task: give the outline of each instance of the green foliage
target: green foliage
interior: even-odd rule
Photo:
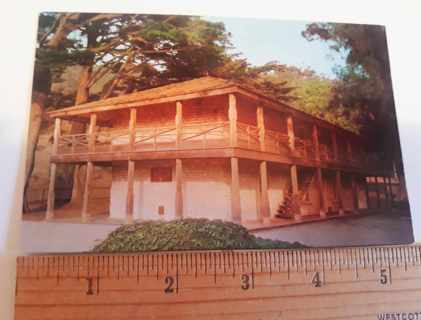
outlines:
[[[102,94],[89,96],[90,101],[179,81],[195,78],[208,74],[211,70],[223,64],[226,48],[229,44],[228,35],[223,24],[210,22],[190,16],[150,15],[59,13],[42,13],[39,18],[38,43],[36,55],[36,72],[42,71],[44,79],[50,77],[49,82],[61,82],[61,76],[69,66],[80,65],[90,67],[93,71],[88,81],[82,85],[91,88],[101,82]]]
[[[294,106],[298,109],[346,129],[357,133],[360,127],[358,120],[360,115],[360,110],[345,108],[340,105],[333,106],[332,102],[336,81],[318,75],[310,69],[302,69],[292,66],[286,66],[264,76],[265,80],[272,83],[275,86],[280,86],[286,83],[292,88],[290,96],[294,98]]]
[[[310,23],[302,35],[310,41],[319,40],[325,41],[330,44],[331,48],[346,55],[346,66],[336,68],[338,79],[332,88],[331,108],[341,108],[352,115],[361,128],[361,132],[367,137],[371,137],[372,145],[377,151],[399,149],[399,143],[396,133],[396,119],[395,115],[388,54],[385,31],[384,26],[353,24],[319,23]]]
[[[197,219],[184,219],[166,222],[162,221],[151,221],[130,225],[124,225],[109,234],[107,238],[93,249],[94,252],[132,252],[155,251],[186,250],[251,249],[303,247],[298,243],[291,243],[279,241],[275,241],[258,238],[248,232],[246,228],[231,222],[226,222],[219,220]]]
[[[227,55],[224,60],[223,64],[215,69],[211,70],[211,74],[217,77],[221,77],[239,82],[243,86],[255,89],[266,95],[271,97],[276,100],[286,102],[295,100],[295,97],[291,93],[294,88],[289,86],[288,82],[279,78],[275,82],[274,79],[268,76],[274,73],[278,73],[286,68],[286,66],[274,61],[269,62],[261,66],[253,66],[248,63],[246,59],[239,58],[238,55]]]

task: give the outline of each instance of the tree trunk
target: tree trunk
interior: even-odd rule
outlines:
[[[84,66],[82,71],[81,74],[77,91],[76,95],[75,104],[77,105],[82,104],[88,101],[89,95],[89,89],[88,84],[89,84],[92,73],[92,66]]]
[[[76,94],[75,105],[82,104],[88,101],[89,95],[89,87],[88,85],[90,81],[92,73],[92,66],[84,66],[80,77],[78,89]],[[70,203],[75,204],[80,204],[82,199],[82,192],[81,181],[83,181],[83,174],[82,165],[75,165],[73,173],[73,180],[72,193]],[[82,123],[77,122],[73,122],[71,128],[71,134],[84,133],[86,130],[86,126]]]
[[[41,126],[45,107],[46,95],[43,93],[38,92],[34,92],[32,99],[30,115],[29,128],[27,141],[26,160],[25,180],[24,193],[23,211],[26,212],[30,211],[28,195],[28,190],[31,176],[34,169],[35,157],[36,148],[38,143]]]
[[[52,48],[57,48],[61,45],[68,35],[71,32],[76,29],[78,25],[70,22],[78,19],[80,14],[76,13],[66,13],[64,14],[60,14],[56,23],[52,37],[47,42],[46,46]]]

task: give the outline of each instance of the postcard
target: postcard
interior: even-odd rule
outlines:
[[[301,247],[402,244],[414,242],[394,103],[385,27],[377,25],[287,21],[171,15],[56,12],[43,12],[39,16],[28,138],[22,221],[22,250],[27,253],[58,252],[131,252],[169,250],[254,249]]]

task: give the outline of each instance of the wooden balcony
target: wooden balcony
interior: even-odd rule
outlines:
[[[258,127],[238,122],[236,127],[237,141],[235,145],[231,145],[230,134],[230,123],[227,121],[209,124],[198,123],[194,124],[186,124],[182,126],[178,138],[176,126],[141,128],[135,128],[134,133],[133,145],[130,145],[130,129],[111,129],[94,132],[91,145],[89,143],[90,139],[89,134],[79,134],[61,135],[58,139],[56,156],[64,156],[68,159],[75,158],[85,155],[102,155],[103,159],[113,160],[113,155],[128,152],[138,153],[143,152],[179,151],[186,150],[194,151],[230,148],[236,148],[286,156],[295,159],[314,161],[329,164],[347,167],[366,168],[368,164],[366,155],[354,155],[351,160],[347,154],[340,154],[336,160],[332,147],[324,144],[319,144],[319,152],[317,153],[316,147],[311,139],[294,138],[294,150],[291,149],[290,137],[285,133],[268,130],[261,132]]]

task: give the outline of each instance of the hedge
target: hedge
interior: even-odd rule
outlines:
[[[109,234],[106,239],[96,246],[92,251],[105,253],[118,252],[166,251],[177,250],[207,250],[230,249],[263,249],[286,248],[293,248],[304,247],[298,242],[291,243],[282,241],[275,241],[256,237],[250,233],[242,226],[231,222],[227,222],[219,220],[197,219],[187,219],[168,221],[150,221],[121,226]]]

